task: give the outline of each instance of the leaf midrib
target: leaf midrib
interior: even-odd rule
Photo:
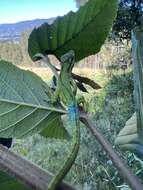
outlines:
[[[58,112],[62,114],[67,114],[67,110],[62,109],[49,106],[48,107],[44,106],[40,105],[42,104],[38,105],[32,104],[23,102],[13,101],[15,100],[1,99],[0,97],[0,102],[4,102],[12,104],[16,104],[22,106],[32,107],[36,108],[41,109],[52,111]]]

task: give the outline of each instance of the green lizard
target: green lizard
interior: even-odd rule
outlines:
[[[62,180],[66,175],[72,166],[77,156],[79,148],[80,142],[80,132],[79,119],[77,105],[75,96],[76,94],[76,85],[73,80],[71,74],[72,74],[72,70],[75,63],[74,59],[75,55],[74,56],[74,51],[70,50],[72,51],[70,51],[61,57],[61,69],[60,73],[58,77],[57,86],[57,88],[55,92],[54,100],[52,101],[56,102],[58,98],[68,107],[68,114],[71,127],[72,125],[73,131],[73,142],[72,149],[70,153],[67,157],[63,165],[59,171],[54,177],[48,186],[48,190],[55,190],[56,188]]]

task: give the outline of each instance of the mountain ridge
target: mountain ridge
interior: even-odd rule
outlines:
[[[29,31],[36,27],[37,27],[46,22],[49,24],[50,24],[55,20],[54,16],[53,18],[43,19],[38,19],[23,21],[15,23],[6,23],[0,24],[0,41],[19,41],[20,39],[21,34],[26,31]]]

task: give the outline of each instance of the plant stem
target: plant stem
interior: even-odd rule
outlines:
[[[29,187],[30,187],[31,190],[46,190],[49,183],[53,176],[52,174],[45,170],[40,168],[36,165],[20,156],[8,149],[1,145],[0,146],[0,170],[1,170],[12,176],[18,180],[19,180],[24,184]],[[61,183],[57,189],[64,190],[76,190],[75,188],[66,183]]]

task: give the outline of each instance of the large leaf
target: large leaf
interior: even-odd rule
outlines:
[[[121,148],[125,150],[129,150],[133,152],[139,154],[137,155],[143,156],[143,142],[141,134],[140,135],[137,129],[137,120],[136,113],[134,113],[131,118],[127,121],[125,126],[120,132],[117,137],[115,141],[115,144],[119,146]]]
[[[39,27],[34,29],[31,34],[29,38],[28,47],[28,51],[30,56],[34,61],[34,55],[38,53],[47,54],[53,54],[59,59],[64,54],[71,49],[75,51],[76,55],[76,61],[79,61],[84,58],[88,56],[96,53],[100,51],[101,46],[104,42],[107,36],[112,25],[114,19],[116,15],[117,7],[117,0],[90,0],[87,4],[82,7],[75,13],[71,12],[63,17],[58,17],[52,25],[46,24],[46,23]]]
[[[17,180],[15,178],[8,175],[2,171],[0,171],[0,189],[3,190],[29,190],[31,189],[27,187],[22,184]]]
[[[5,61],[0,61],[0,137],[14,137],[18,138],[35,133],[39,133],[43,134],[42,132],[44,129],[44,136],[50,137],[50,134],[52,134],[52,137],[61,137],[59,138],[67,137],[67,132],[63,126],[61,121],[60,125],[54,121],[60,120],[61,114],[66,113],[60,105],[52,105],[50,99],[50,90],[45,82],[42,81],[40,77],[33,73],[29,71],[25,71],[18,68],[12,64]],[[50,133],[48,134],[49,129]],[[52,133],[53,130],[53,135]]]

